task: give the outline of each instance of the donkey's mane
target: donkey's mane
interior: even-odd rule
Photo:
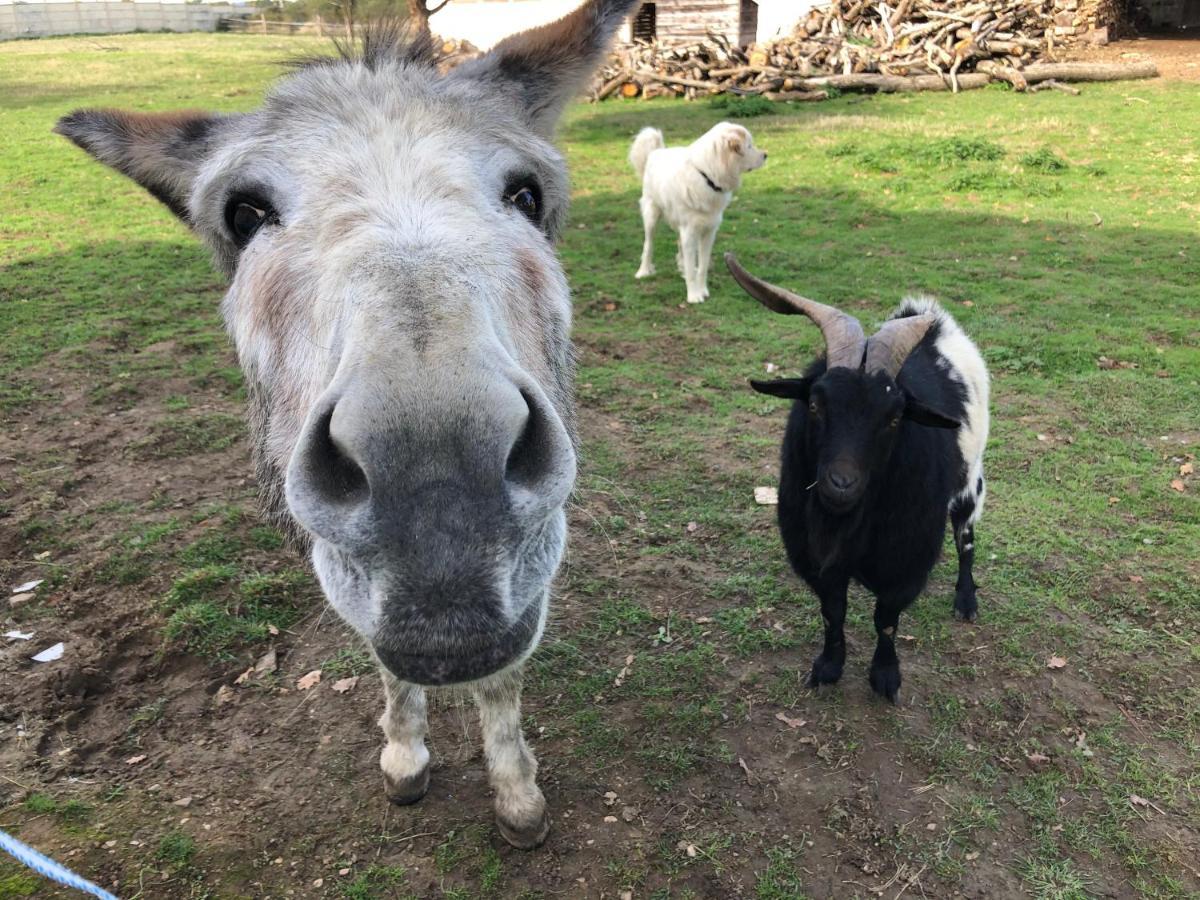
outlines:
[[[346,64],[361,65],[373,72],[386,66],[399,64],[424,68],[435,69],[444,57],[441,46],[427,30],[413,27],[407,19],[381,18],[370,21],[363,26],[358,38],[332,40],[337,55],[317,55],[297,57],[288,61],[288,65],[295,69],[323,68]]]

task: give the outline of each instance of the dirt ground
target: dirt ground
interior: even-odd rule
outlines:
[[[1184,37],[1173,35],[1153,35],[1116,41],[1102,47],[1080,48],[1072,51],[1071,57],[1100,62],[1130,62],[1153,61],[1158,67],[1161,77],[1168,80],[1200,82],[1200,36]]]
[[[380,683],[366,673],[352,691],[295,690],[296,680],[354,642],[315,596],[308,615],[272,643],[279,665],[272,677],[234,681],[265,648],[222,664],[165,650],[156,602],[169,583],[169,569],[121,591],[90,578],[104,556],[100,528],[74,534],[74,548],[45,560],[76,574],[48,593],[43,612],[27,627],[68,647],[63,661],[46,667],[29,662],[25,644],[0,645],[0,799],[10,804],[43,793],[79,798],[93,812],[73,827],[63,809],[23,820],[21,836],[126,897],[397,897],[406,896],[737,897],[826,897],[900,896],[997,898],[1024,896],[1009,861],[1021,855],[1023,836],[1003,820],[963,823],[969,789],[935,781],[936,765],[914,765],[901,749],[901,732],[939,741],[931,694],[944,667],[968,672],[987,627],[955,627],[937,651],[910,643],[904,653],[906,688],[895,710],[875,701],[857,671],[869,651],[864,634],[850,636],[853,661],[839,690],[810,696],[799,682],[808,665],[808,646],[723,660],[736,677],[728,687],[740,711],[718,730],[735,759],[686,772],[668,792],[657,790],[620,761],[580,765],[576,734],[553,727],[576,701],[533,684],[526,698],[526,728],[542,766],[540,779],[553,813],[553,834],[544,849],[530,854],[512,850],[495,837],[475,718],[469,703],[445,699],[432,710],[433,789],[419,806],[399,810],[386,804],[378,771]],[[46,373],[44,388],[63,397],[61,407],[24,414],[0,439],[0,460],[25,474],[10,501],[11,522],[34,504],[66,523],[81,512],[130,504],[145,525],[213,504],[249,503],[254,491],[245,444],[181,458],[131,452],[152,438],[164,399],[183,386],[163,378],[121,411],[99,412],[86,398],[89,384]],[[719,610],[689,600],[687,587],[706,575],[690,560],[634,558],[587,526],[623,506],[621,499],[590,492],[575,511],[571,555],[548,645],[594,618],[580,587],[588,579],[615,575],[655,613],[706,621]],[[1002,686],[989,740],[1047,724],[1060,731],[1056,703],[1086,706],[1097,724],[1120,712],[1086,680],[1041,674],[1020,687]],[[36,571],[35,554],[47,541],[0,531],[0,554],[9,580]],[[949,846],[962,840],[969,833],[969,867],[940,872],[913,850],[912,840]],[[576,664],[615,668],[643,651],[632,635]],[[201,851],[189,866],[173,866],[162,856],[163,834],[191,835]],[[608,727],[619,729],[635,721],[629,702],[595,696]],[[1121,876],[1099,864],[1087,876],[1100,896],[1127,896]],[[503,889],[474,895],[480,859],[500,860]],[[216,390],[196,400],[198,410],[237,415],[239,405]],[[764,674],[795,672],[789,702],[763,689]],[[585,429],[621,435],[621,422],[584,407]],[[1019,752],[1001,760],[1000,785],[1028,765]],[[301,564],[278,550],[255,561],[262,566]],[[383,874],[405,869],[403,889],[389,888]],[[778,877],[771,875],[781,847],[790,847]],[[180,545],[210,523],[193,520]],[[604,348],[607,354],[637,353],[634,346]],[[949,597],[948,583],[930,588]],[[1164,838],[1188,842],[1182,831]]]

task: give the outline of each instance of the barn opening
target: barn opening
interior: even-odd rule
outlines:
[[[632,39],[636,42],[644,42],[649,43],[655,40],[656,34],[656,3],[648,2],[643,4],[632,22]]]

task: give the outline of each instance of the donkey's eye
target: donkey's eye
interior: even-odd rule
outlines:
[[[505,202],[527,217],[535,225],[540,224],[541,214],[541,204],[540,193],[535,185],[525,184],[506,191]]]
[[[235,195],[227,202],[225,210],[225,223],[236,245],[240,248],[244,247],[261,227],[276,218],[274,211],[268,203],[260,198],[246,195]]]

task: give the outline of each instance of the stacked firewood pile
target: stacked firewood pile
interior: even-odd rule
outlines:
[[[703,42],[676,46],[640,43],[617,48],[594,84],[593,98],[675,95],[691,97],[720,93],[758,94],[770,99],[809,100],[825,99],[831,86],[840,90],[960,90],[1002,79],[1021,91],[1036,82],[1107,80],[1156,76],[1153,65],[1127,66],[1049,62],[1069,27],[1055,24],[1056,8],[1065,0],[894,0],[834,0],[829,5],[813,9],[789,37],[742,49],[713,33]]]

